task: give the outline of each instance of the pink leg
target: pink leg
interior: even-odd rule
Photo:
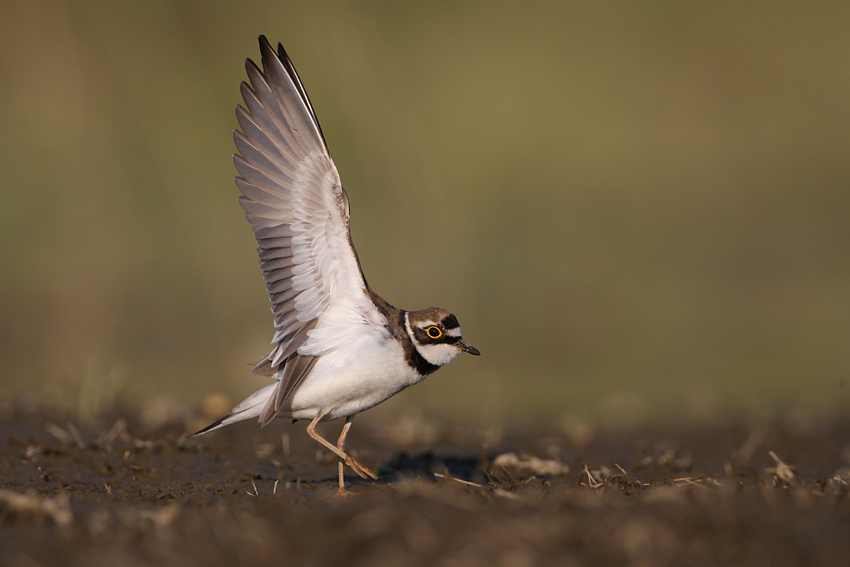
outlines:
[[[353,416],[349,416],[346,420],[338,439],[337,446],[338,449],[343,452],[345,451],[345,440],[353,420]],[[338,462],[339,486],[337,493],[338,496],[342,496],[352,494],[346,490],[344,482],[344,461],[341,457]]]
[[[348,465],[353,471],[363,478],[371,478],[377,480],[377,475],[344,452],[345,441],[353,416],[347,418],[338,442],[337,447],[319,435],[315,428],[317,424],[327,412],[320,412],[311,422],[307,428],[307,432],[313,439],[317,441],[337,455],[341,461],[340,468],[340,480],[341,492],[344,492],[344,484],[342,481],[342,464]]]

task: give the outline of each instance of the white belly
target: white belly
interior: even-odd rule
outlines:
[[[323,354],[317,360],[310,372],[296,389],[281,415],[290,415],[295,419],[313,419],[321,410],[331,408],[325,418],[329,420],[350,416],[375,406],[407,387],[424,379],[406,362],[402,345],[397,341],[390,339],[381,344],[368,337],[359,343],[351,343]]]

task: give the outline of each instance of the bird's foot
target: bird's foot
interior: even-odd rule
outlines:
[[[346,489],[345,486],[341,485],[338,489],[335,495],[335,496],[342,497],[357,496],[357,493],[352,492]]]
[[[350,456],[347,456],[345,460],[345,464],[349,466],[352,470],[360,476],[360,477],[365,479],[370,478],[374,480],[378,480],[379,478],[376,474]]]

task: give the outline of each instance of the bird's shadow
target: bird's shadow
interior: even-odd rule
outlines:
[[[391,483],[406,479],[421,478],[438,481],[438,477],[450,477],[470,481],[484,477],[482,455],[441,455],[430,451],[421,453],[413,454],[401,453],[395,457],[380,464],[375,471],[380,478],[382,482]]]

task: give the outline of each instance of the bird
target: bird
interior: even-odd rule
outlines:
[[[260,265],[275,317],[271,350],[253,367],[253,373],[273,379],[215,422],[192,435],[201,435],[244,420],[257,418],[262,428],[277,418],[308,421],[307,434],[338,457],[338,495],[348,494],[344,481],[344,465],[363,478],[378,480],[377,475],[346,452],[346,438],[355,415],[383,402],[452,361],[462,352],[478,356],[481,352],[464,341],[457,317],[441,307],[412,311],[398,309],[376,294],[366,281],[349,231],[350,204],[310,100],[294,67],[281,43],[275,51],[265,36],[259,36],[262,69],[249,58],[245,61],[248,81],[240,84],[245,106],[235,108],[239,128],[233,132],[237,153],[233,157],[239,176],[234,179],[241,194],[239,201],[256,237]],[[324,438],[315,430],[319,421],[345,420],[336,445]]]

